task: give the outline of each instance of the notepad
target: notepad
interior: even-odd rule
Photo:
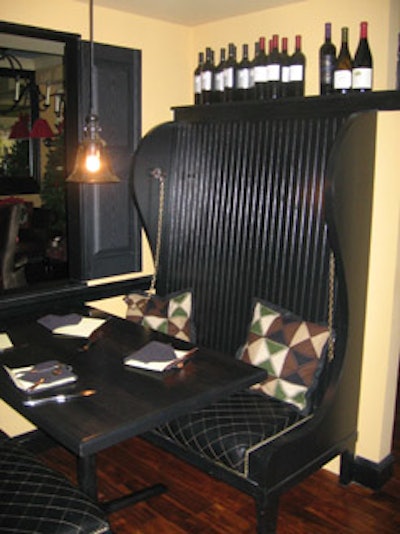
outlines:
[[[151,341],[139,349],[124,358],[125,365],[142,369],[161,372],[174,369],[174,368],[179,369],[187,362],[189,357],[197,350],[197,346],[187,350],[182,350],[174,348],[172,345],[155,341]]]
[[[38,319],[38,323],[50,330],[55,334],[59,334],[78,337],[89,338],[92,333],[103,324],[107,320],[103,319],[82,316],[74,313],[73,314],[61,315],[50,314]]]
[[[56,360],[48,360],[38,364],[17,368],[3,367],[7,371],[14,384],[20,389],[31,394],[77,381],[77,377],[70,366]]]

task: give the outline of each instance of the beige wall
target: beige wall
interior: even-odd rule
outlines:
[[[374,58],[374,90],[394,89],[395,83],[396,49],[396,32],[400,30],[400,0],[305,0],[282,7],[278,7],[247,16],[235,17],[211,24],[197,27],[194,32],[194,50],[200,50],[209,45],[219,52],[220,47],[233,40],[238,46],[247,41],[252,51],[255,42],[261,34],[270,37],[274,32],[289,38],[289,52],[294,52],[294,35],[302,34],[303,50],[307,58],[306,75],[306,95],[315,95],[319,93],[318,67],[318,52],[324,37],[324,22],[332,22],[332,41],[340,48],[340,30],[342,26],[349,26],[349,46],[351,54],[355,53],[359,37],[359,23],[363,20],[369,21],[369,41]]]
[[[363,361],[361,394],[359,416],[359,438],[357,449],[359,455],[377,463],[391,452],[392,430],[396,398],[400,340],[400,184],[399,176],[400,162],[400,111],[394,112],[382,112],[378,114],[373,207],[372,212],[371,245]]]
[[[94,6],[94,39],[98,42],[142,50],[143,72],[142,78],[143,88],[143,133],[159,123],[172,119],[171,106],[189,102],[191,97],[191,75],[188,69],[192,54],[192,33],[186,27],[162,22],[109,9]],[[89,3],[73,0],[1,0],[1,16],[2,20],[79,34],[85,39],[89,39]]]
[[[95,6],[95,41],[140,49],[143,53],[143,132],[162,122],[172,119],[170,108],[176,105],[186,105],[192,103],[192,73],[195,67],[198,51],[210,46],[217,50],[232,40],[239,46],[246,41],[252,46],[259,36],[275,33],[288,36],[291,50],[295,33],[303,34],[303,50],[307,57],[306,95],[318,94],[318,49],[322,42],[324,22],[331,21],[333,25],[333,40],[339,46],[341,26],[350,26],[350,49],[353,54],[358,40],[359,24],[361,20],[369,21],[370,34],[369,39],[374,59],[374,90],[394,89],[397,33],[400,29],[400,0],[303,0],[286,6],[263,11],[256,14],[233,18],[192,28],[162,22]],[[380,461],[390,452],[399,347],[399,301],[395,299],[400,287],[399,258],[399,213],[400,181],[397,176],[399,166],[398,135],[400,127],[398,114],[383,114],[378,123],[380,134],[377,149],[377,166],[372,234],[372,246],[360,412],[360,435],[357,447],[358,454],[374,461]],[[88,39],[88,8],[84,3],[72,0],[2,0],[1,15],[3,20],[77,33]],[[119,298],[107,303],[107,307],[123,313],[124,307]],[[0,409],[1,425],[9,418]],[[151,261],[147,260],[145,269],[151,269]]]
[[[350,50],[354,53],[358,39],[360,20],[369,20],[370,32],[369,39],[374,58],[374,86],[376,90],[393,89],[395,84],[396,36],[400,28],[400,0],[303,0],[286,6],[270,9],[246,16],[234,17],[213,23],[192,27],[168,23],[94,5],[94,39],[99,42],[143,50],[143,133],[158,124],[172,118],[171,106],[192,104],[192,73],[196,64],[198,51],[210,46],[217,50],[232,40],[239,48],[243,42],[249,43],[251,49],[260,35],[269,36],[273,33],[288,36],[290,50],[292,50],[294,35],[299,32],[303,37],[303,49],[307,58],[306,81],[306,94],[318,94],[318,51],[323,39],[323,29],[325,21],[331,21],[333,25],[333,40],[339,47],[341,26],[348,25],[350,30]],[[89,14],[87,5],[83,1],[71,0],[2,0],[1,20],[81,34],[84,39],[88,39],[89,32],[88,23]]]

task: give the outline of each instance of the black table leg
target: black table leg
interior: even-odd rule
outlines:
[[[114,512],[126,507],[163,493],[167,490],[166,486],[162,484],[156,484],[131,493],[110,501],[104,502],[99,502],[98,499],[97,482],[96,465],[96,456],[94,455],[84,457],[78,457],[78,483],[81,490],[91,498],[91,499],[99,504],[107,514]]]
[[[78,457],[77,474],[78,482],[80,489],[92,499],[96,502],[98,498],[97,485],[96,462],[96,456],[94,455],[84,457]]]

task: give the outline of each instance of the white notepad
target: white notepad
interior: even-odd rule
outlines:
[[[13,346],[13,344],[10,339],[7,333],[0,333],[0,351],[2,351],[6,349],[14,347]]]
[[[87,317],[76,314],[59,315],[49,314],[39,319],[38,323],[50,330],[55,334],[59,334],[78,337],[89,338],[91,334],[105,322],[105,319]]]

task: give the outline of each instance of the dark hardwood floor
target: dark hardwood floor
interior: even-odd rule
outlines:
[[[114,498],[123,493],[154,483],[163,482],[169,487],[167,493],[110,515],[109,520],[115,534],[249,534],[255,532],[255,507],[251,498],[191,467],[172,456],[137,438],[125,442],[102,453],[98,456],[99,488],[102,499]],[[381,490],[376,492],[354,484],[345,487],[339,486],[337,476],[324,470],[319,471],[282,497],[277,534],[392,534],[400,532],[400,413],[398,400],[393,452],[396,460],[393,478]],[[41,454],[42,459],[54,468],[62,471],[75,482],[75,458],[61,447],[54,447]]]

